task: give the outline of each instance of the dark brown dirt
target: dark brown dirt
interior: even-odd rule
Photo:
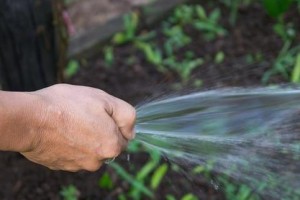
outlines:
[[[231,28],[225,20],[223,23],[229,31],[229,35],[212,42],[205,42],[199,33],[189,28],[188,33],[193,36],[193,43],[177,52],[178,54],[191,49],[200,57],[208,57],[208,61],[193,73],[193,78],[203,79],[203,88],[210,88],[230,86],[248,86],[261,85],[261,79],[264,72],[270,68],[272,61],[280,50],[282,43],[279,37],[275,35],[272,29],[273,20],[264,13],[260,6],[256,5],[239,10],[239,16],[236,27]],[[75,174],[71,173],[50,171],[40,166],[31,163],[18,154],[10,153],[0,153],[0,199],[6,200],[15,199],[60,199],[59,192],[62,186],[73,184],[80,189],[81,199],[117,199],[116,194],[128,188],[128,184],[116,176],[111,168],[105,167],[95,173],[80,172]],[[90,59],[69,82],[75,84],[89,86],[102,89],[135,105],[142,102],[164,94],[174,92],[172,85],[180,80],[173,74],[161,75],[153,66],[146,63],[142,55],[129,45],[125,45],[115,49],[116,60],[114,66],[106,69],[102,56]],[[161,188],[156,193],[156,199],[164,199],[165,194],[173,194],[178,197],[190,192],[195,193],[201,199],[225,199],[222,190],[215,190],[212,184],[202,177],[194,178],[189,176],[190,181],[184,176],[174,172],[169,172],[166,177]],[[100,189],[97,183],[106,168],[111,175],[115,183],[118,187],[112,192]],[[125,160],[126,155],[121,156],[120,161],[125,169],[129,169],[131,165],[135,165],[138,170],[149,157],[145,154],[132,155],[130,163]],[[245,60],[245,55],[250,54],[261,53],[263,57],[262,61],[249,65]],[[225,61],[221,64],[215,64],[212,57],[221,49],[226,55]],[[298,13],[294,10],[289,17],[297,25],[298,33],[300,23]],[[279,77],[275,77],[272,81],[277,83],[287,81]],[[228,10],[223,9],[223,15],[228,14]],[[129,58],[135,59],[131,64]],[[300,35],[296,41],[300,41]],[[158,41],[164,39],[159,37]]]

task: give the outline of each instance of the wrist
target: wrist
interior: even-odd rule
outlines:
[[[1,115],[0,128],[0,150],[5,151],[25,152],[30,150],[33,146],[38,134],[42,114],[41,113],[41,107],[42,107],[40,98],[32,93],[20,92],[0,92],[0,111]]]

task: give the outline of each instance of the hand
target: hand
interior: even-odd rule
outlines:
[[[29,150],[21,153],[27,158],[32,161],[54,170],[64,170],[74,172],[80,170],[94,171],[99,169],[103,162],[107,159],[117,157],[126,146],[128,141],[134,138],[135,109],[127,103],[108,94],[100,90],[86,87],[61,84],[57,85],[32,93],[41,101],[37,106],[41,108],[39,115],[40,117],[38,125],[34,130],[34,135]]]

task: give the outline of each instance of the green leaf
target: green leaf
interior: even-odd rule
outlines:
[[[112,46],[107,46],[105,47],[104,48],[104,58],[106,66],[111,67],[113,65],[114,61],[114,50]]]
[[[173,195],[169,194],[167,195],[166,196],[166,200],[176,200],[176,199]]]
[[[248,187],[244,185],[241,185],[239,188],[239,190],[237,196],[238,196],[240,200],[246,200],[250,197],[251,193],[251,189]]]
[[[157,168],[152,177],[151,182],[151,188],[153,189],[157,189],[163,178],[167,172],[168,170],[168,165],[166,164],[165,164],[161,165],[161,166]]]
[[[75,75],[78,71],[80,67],[80,65],[78,61],[74,60],[70,60],[64,73],[66,78],[69,78]]]
[[[145,166],[144,164],[143,168],[137,173],[136,179],[140,181],[143,181],[152,171],[157,165],[157,162],[153,161],[148,162]]]
[[[203,19],[207,19],[206,11],[204,9],[201,5],[197,5],[196,8],[195,6],[196,12],[199,18],[203,20]]]
[[[98,183],[99,187],[103,189],[107,189],[111,190],[113,187],[113,183],[108,173],[107,172],[103,174],[101,178],[100,178]]]
[[[225,56],[224,52],[220,51],[215,55],[215,59],[214,60],[216,64],[220,64],[224,61],[225,57]]]
[[[118,200],[127,200],[126,195],[125,194],[121,194],[118,196]]]
[[[194,175],[195,174],[199,174],[205,171],[205,167],[201,165],[198,165],[200,166],[196,166],[193,170]]]
[[[180,199],[183,200],[198,200],[198,198],[194,195],[190,193],[185,195]]]
[[[140,151],[141,149],[141,144],[140,142],[136,140],[131,140],[133,141],[130,141],[127,147],[127,151],[131,153],[136,153]]]
[[[293,1],[294,0],[262,0],[263,5],[268,14],[273,17],[278,17],[284,13],[288,10]]]
[[[212,22],[217,23],[220,18],[221,14],[220,10],[218,9],[214,9],[216,10],[213,10],[209,16],[209,20]]]
[[[66,187],[62,187],[62,191],[61,189],[60,194],[62,196],[64,200],[77,200],[79,196],[79,192],[75,186],[74,185],[70,185]]]
[[[123,44],[129,41],[128,40],[128,39],[124,33],[116,33],[113,38],[112,41],[113,43],[119,45],[119,44]]]
[[[137,180],[122,167],[118,164],[116,163],[110,163],[110,165],[116,172],[118,174],[126,181],[132,185],[135,189],[140,191],[146,195],[147,196],[151,198],[154,196],[153,192],[148,189],[145,185]]]
[[[300,81],[300,53],[298,53],[296,59],[295,65],[292,73],[292,80],[290,80],[294,83],[299,83]]]

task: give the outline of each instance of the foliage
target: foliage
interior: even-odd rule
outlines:
[[[223,63],[224,59],[225,59],[225,55],[223,51],[221,51],[217,52],[217,54],[215,56],[214,61],[216,64],[220,64]]]
[[[217,8],[212,11],[209,15],[207,14],[202,6],[198,5],[195,8],[199,20],[194,22],[194,27],[199,30],[203,32],[204,36],[205,39],[209,41],[214,39],[219,36],[223,36],[227,34],[227,31],[221,26],[218,23],[220,19],[221,15],[220,9]]]
[[[235,200],[258,200],[259,198],[255,195],[253,194],[252,189],[247,186],[242,184],[238,186],[230,182],[229,179],[221,176],[217,179],[222,183],[223,186],[226,198],[226,199]]]
[[[139,22],[139,17],[137,13],[135,12],[133,12],[124,16],[124,31],[116,34],[113,38],[113,43],[118,45],[126,43],[131,41],[134,40],[138,26]]]
[[[238,11],[239,7],[243,6],[247,6],[253,2],[253,0],[218,0],[228,7],[230,11],[229,20],[230,24],[233,26],[235,25],[238,15]]]
[[[154,191],[158,188],[169,169],[169,166],[166,164],[160,164],[161,156],[159,152],[153,150],[147,149],[146,150],[150,156],[150,159],[145,163],[143,167],[136,171],[136,169],[133,165],[133,169],[129,171],[126,170],[116,162],[110,164],[109,166],[113,168],[115,171],[122,179],[130,184],[130,187],[128,193],[123,193],[119,195],[119,199],[132,199],[137,200],[142,199],[146,197],[150,198],[154,198]],[[99,180],[99,185],[101,188],[112,189],[113,183],[106,172]],[[137,152],[141,151],[140,143],[134,141],[129,144],[129,152]]]
[[[291,81],[294,83],[300,83],[300,52],[299,52],[296,57],[296,60],[294,68],[292,74]]]
[[[153,192],[148,189],[142,182],[137,180],[123,168],[123,167],[116,163],[110,163],[110,165],[116,172],[122,178],[126,181],[131,184],[133,189],[143,193],[144,194],[149,197],[153,197],[154,196]]]
[[[154,173],[151,179],[151,188],[155,190],[156,189],[157,189],[166,173],[167,173],[168,169],[168,165],[167,164],[163,164],[157,168]]]
[[[160,50],[160,49],[153,45],[149,43],[136,41],[135,46],[143,52],[145,56],[147,61],[152,64],[155,65],[159,72],[165,72],[166,70],[162,65],[163,57],[162,59],[162,54]]]
[[[102,176],[99,180],[98,184],[100,188],[105,189],[111,190],[113,187],[114,186],[109,174],[107,172],[102,175]]]
[[[79,192],[75,186],[73,185],[68,185],[70,186],[62,187],[61,193],[60,191],[60,194],[63,198],[65,200],[77,200],[79,196]]]
[[[164,44],[164,49],[166,53],[167,56],[172,56],[175,50],[177,50],[191,43],[191,38],[185,34],[181,26],[177,25],[176,25],[172,27],[171,28],[167,27],[163,29],[164,34],[167,38],[166,42]]]
[[[74,60],[70,60],[64,72],[64,75],[67,79],[70,78],[75,75],[78,71],[80,67],[80,65],[78,61]]]
[[[265,9],[270,16],[278,18],[279,17],[287,11],[291,5],[293,1],[294,0],[262,0],[262,3]]]
[[[165,65],[169,67],[171,69],[177,72],[178,75],[180,76],[183,83],[186,83],[190,77],[191,74],[193,70],[204,63],[204,60],[200,58],[194,59],[184,59],[183,61],[179,62],[177,61],[175,57],[169,57],[164,61]]]
[[[104,58],[105,64],[107,67],[111,67],[114,63],[114,48],[111,46],[107,46],[103,48]]]
[[[194,195],[190,193],[185,195],[180,199],[183,200],[198,200],[198,198]]]

